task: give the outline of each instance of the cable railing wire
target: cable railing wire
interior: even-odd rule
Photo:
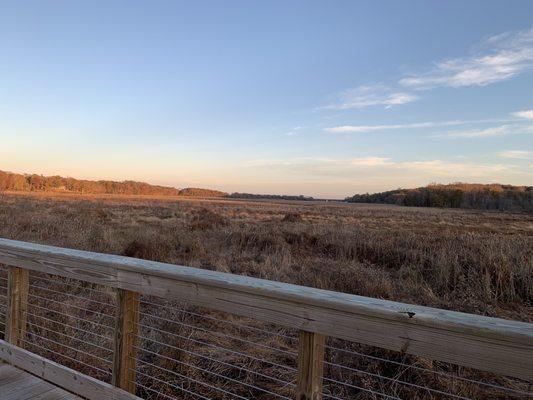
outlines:
[[[28,311],[27,314],[35,318],[38,318],[43,319],[49,322],[62,325],[79,331],[99,337],[99,338],[111,341],[112,339],[109,337],[98,334],[94,332],[88,331],[85,330],[78,327],[61,322],[45,317],[35,314],[32,313]]]
[[[384,398],[395,400],[402,400],[401,398],[394,396],[388,395],[388,394],[375,391],[374,390],[365,388],[351,384],[326,377],[322,377],[324,381],[342,385],[349,387],[353,389],[359,390],[376,395],[380,396]]]
[[[107,375],[112,375],[110,371],[106,371],[93,365],[88,364],[76,359],[50,349],[36,344],[25,339],[21,339],[23,342],[29,345],[51,353],[57,356],[65,358],[77,363],[86,367],[91,368]]]
[[[139,314],[149,318],[152,318],[170,323],[198,330],[217,336],[239,341],[267,349],[282,353],[293,356],[297,356],[296,352],[289,351],[273,347],[231,335],[220,332],[216,332],[196,325],[189,324],[184,322],[180,322],[157,316],[139,312]]]
[[[157,328],[144,325],[143,323],[138,325],[144,328],[154,330],[162,333],[181,338],[182,339],[191,341],[195,343],[211,347],[234,354],[253,359],[257,361],[266,363],[282,368],[293,371],[297,371],[297,369],[292,367],[280,364],[270,361],[262,359],[243,353],[233,350],[229,349],[210,343],[194,339],[177,334],[161,330]]]
[[[78,296],[68,293],[62,292],[47,288],[31,284],[30,283],[29,287],[41,290],[43,290],[65,296],[76,298],[81,300],[95,303],[110,307],[116,307],[115,304],[111,303],[107,303],[92,299],[92,298]]]
[[[150,341],[160,345],[169,347],[186,353],[196,357],[201,358],[227,366],[236,369],[260,376],[285,385],[290,386],[296,386],[295,384],[287,381],[282,380],[278,378],[267,375],[260,372],[254,371],[238,365],[232,364],[204,355],[188,350],[184,349],[180,347],[161,342],[154,339],[150,339],[142,336],[137,337],[141,339]]]
[[[65,282],[58,280],[49,279],[38,275],[33,275],[30,279],[34,279],[48,282],[52,284],[68,286],[69,287],[73,287],[78,289],[90,291],[96,293],[100,295],[111,296],[111,294],[103,291],[88,287],[87,287],[80,285],[80,286],[70,283]],[[70,278],[66,278],[64,279],[68,279]],[[77,281],[80,282],[82,281]]]
[[[104,328],[113,330],[114,328],[115,327],[111,326],[99,323],[100,322],[93,321],[72,315],[68,314],[62,313],[58,311],[42,307],[32,303],[26,303],[30,306],[34,307],[50,312],[78,320],[88,323],[96,325],[101,327]]]
[[[352,350],[344,349],[327,345],[325,347],[328,349],[334,350],[349,354],[371,359],[404,367],[424,372],[426,373],[439,375],[447,378],[459,380],[473,384],[485,386],[502,391],[506,391],[521,395],[533,396],[533,393],[506,387],[486,382],[463,377],[459,375],[449,373],[442,371],[430,369],[414,365],[388,359],[381,357],[375,356]]]
[[[89,345],[107,352],[113,352],[113,350],[109,348],[106,348],[97,344],[86,341],[82,339],[71,336],[64,333],[53,330],[49,328],[47,328],[41,325],[35,324],[27,320],[27,324],[35,327],[41,329],[54,333],[54,334],[63,336],[68,338],[72,340],[78,341],[85,344]]]
[[[31,297],[35,298],[48,302],[50,302],[62,305],[62,306],[71,307],[88,313],[95,314],[100,316],[109,318],[113,319],[116,318],[112,315],[111,315],[94,310],[92,310],[81,307],[63,302],[51,299],[50,299],[29,293],[28,296]]]
[[[103,362],[112,364],[111,360],[100,357],[95,355],[73,347],[64,344],[48,338],[41,336],[29,331],[24,332],[34,337],[53,343],[58,346],[63,347],[67,349],[96,359]]]
[[[218,387],[214,386],[210,384],[190,377],[179,373],[156,365],[151,363],[146,362],[142,360],[138,360],[143,364],[157,369],[164,372],[169,373],[182,379],[185,379],[201,386],[207,387],[207,388],[224,393],[243,400],[249,400],[239,395]],[[190,364],[185,363],[157,354],[166,359],[170,359],[171,361],[192,367]],[[196,367],[199,369],[206,372],[210,372],[209,371]]]
[[[174,388],[202,399],[208,400],[212,400],[210,398],[188,390],[182,387],[162,380],[150,375],[147,375],[137,369],[133,371],[137,374],[139,374],[145,376],[151,379],[159,382]]]
[[[291,399],[286,397],[257,386],[240,381],[234,379],[226,376],[191,364],[171,358],[155,352],[141,348],[137,348],[137,350],[147,352],[178,364],[187,366],[191,368],[199,370],[205,372],[209,374],[229,381],[235,383],[266,393],[273,395],[277,397],[286,399],[290,400]],[[173,373],[167,370],[165,371]],[[288,382],[285,383],[289,384]]]
[[[145,386],[137,382],[135,382],[131,381],[131,382],[137,384],[135,385],[145,390],[147,390],[157,394],[159,396],[172,400],[176,400],[176,397],[170,396],[158,391],[151,388]],[[212,399],[208,398],[202,397],[205,399],[210,400]],[[137,371],[139,374],[146,375],[142,373]],[[190,393],[198,397],[195,393]]]
[[[340,368],[348,370],[357,374],[362,374],[373,377],[379,379],[390,381],[393,383],[397,384],[410,386],[415,388],[429,391],[435,393],[452,397],[463,400],[470,400],[467,398],[462,396],[456,395],[427,387],[413,383],[400,380],[396,378],[393,378],[366,371],[329,362],[325,361],[325,364],[333,367]]]
[[[150,305],[165,308],[182,313],[188,314],[194,316],[201,318],[219,322],[233,325],[245,329],[251,330],[268,334],[273,335],[279,336],[289,340],[298,340],[298,337],[289,336],[281,333],[255,327],[251,327],[234,321],[223,320],[223,319],[197,313],[187,310],[155,303],[147,301],[142,299],[141,302]]]

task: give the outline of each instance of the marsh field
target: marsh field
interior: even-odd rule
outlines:
[[[533,215],[482,211],[318,202],[248,201],[242,200],[64,195],[7,193],[0,195],[0,237],[92,251],[117,254],[286,282],[366,296],[529,322],[533,322]],[[291,388],[267,377],[289,382],[293,380],[289,368],[286,378],[273,363],[266,365],[258,360],[268,358],[278,364],[294,365],[290,332],[274,326],[277,336],[271,337],[258,330],[263,327],[252,321],[245,321],[256,334],[252,335],[234,322],[244,323],[240,318],[209,312],[213,318],[203,322],[193,315],[170,311],[161,311],[161,325],[174,333],[176,342],[168,348],[144,342],[148,350],[142,395],[148,398],[162,398],[150,392],[151,384],[158,385],[158,391],[173,395],[184,389],[149,381],[149,377],[167,373],[153,369],[150,353],[166,355],[165,370],[179,370],[182,374],[212,383],[228,376],[236,382],[249,382],[248,387],[231,382],[224,387],[229,392],[264,399],[274,398],[270,392],[290,394]],[[332,370],[330,376],[350,382],[352,386],[325,388],[337,398],[383,398],[371,393],[392,393],[403,398],[446,398],[435,392],[417,391],[413,387],[358,376],[347,377]],[[270,348],[282,349],[280,354],[234,341],[226,336],[212,339],[217,345],[247,350],[257,357],[247,360],[234,353],[225,354],[222,364],[216,364],[214,350],[202,345],[208,330],[215,330],[236,336],[255,337]],[[374,359],[338,360],[339,355],[332,355],[335,360],[386,376],[399,376],[410,382],[424,382],[424,372],[378,362]],[[431,369],[457,373],[455,367],[366,347],[367,353]],[[432,385],[443,391],[450,390],[474,398],[486,398],[477,386],[432,376]],[[186,384],[187,392],[201,393],[209,398],[235,398],[226,393],[214,393],[206,385],[190,382]],[[461,369],[461,374],[520,389],[520,384],[505,379]],[[62,286],[72,282],[47,280],[42,288],[62,292]],[[160,345],[165,337],[156,330],[144,334]],[[56,295],[63,313],[68,314],[69,298]],[[200,365],[216,374],[209,376],[189,365]],[[99,313],[113,315],[112,305],[99,309]],[[193,322],[209,328],[202,331],[189,329]],[[105,380],[103,372],[84,370],[83,371]],[[146,307],[157,308],[157,300],[146,302]],[[100,301],[113,294],[102,289]],[[336,343],[360,351],[362,346]],[[169,320],[178,320],[185,324],[174,327]],[[180,343],[191,337],[196,338],[193,344]],[[194,354],[184,354],[182,347],[194,350]],[[491,398],[510,398],[492,392]],[[47,331],[58,330],[50,321]],[[183,363],[170,369],[176,358]],[[261,371],[262,378],[253,375],[253,371]],[[177,376],[175,385],[185,385]],[[182,392],[182,398],[197,398]],[[57,359],[74,367],[74,362]],[[61,317],[64,324],[68,325],[68,317]],[[146,317],[156,312],[151,308]]]

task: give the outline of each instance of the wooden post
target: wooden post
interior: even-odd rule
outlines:
[[[8,272],[7,295],[6,326],[5,337],[7,342],[19,347],[23,347],[22,341],[25,337],[27,317],[27,306],[29,286],[29,270],[17,267],[9,267]]]
[[[315,333],[304,331],[299,331],[299,338],[298,367],[297,389],[296,400],[322,400],[322,387],[324,359],[324,352],[325,336]]]
[[[136,387],[135,383],[136,375],[135,371],[137,351],[136,352],[139,316],[139,293],[121,289],[117,289],[117,309],[114,342],[114,357],[112,383],[116,386],[129,392],[135,394]]]

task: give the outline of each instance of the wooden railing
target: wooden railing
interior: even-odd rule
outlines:
[[[178,301],[299,330],[297,373],[294,395],[297,399],[321,399],[323,392],[322,388],[324,365],[325,337],[331,337],[515,378],[525,381],[533,381],[533,324],[443,310],[364,297],[200,269],[130,258],[0,239],[0,264],[8,265],[5,341],[0,341],[0,358],[89,399],[113,398],[131,399],[136,392],[137,337],[139,328],[139,296],[143,295]],[[28,270],[116,288],[116,311],[111,385],[85,375],[28,351],[22,342],[26,329],[29,282]]]

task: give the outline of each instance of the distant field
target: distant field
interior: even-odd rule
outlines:
[[[44,194],[5,194],[0,196],[0,236],[15,239],[156,260],[254,276],[357,294],[533,322],[533,216],[508,213],[327,202],[256,201],[224,199],[204,199],[163,196],[70,195],[48,193]]]

